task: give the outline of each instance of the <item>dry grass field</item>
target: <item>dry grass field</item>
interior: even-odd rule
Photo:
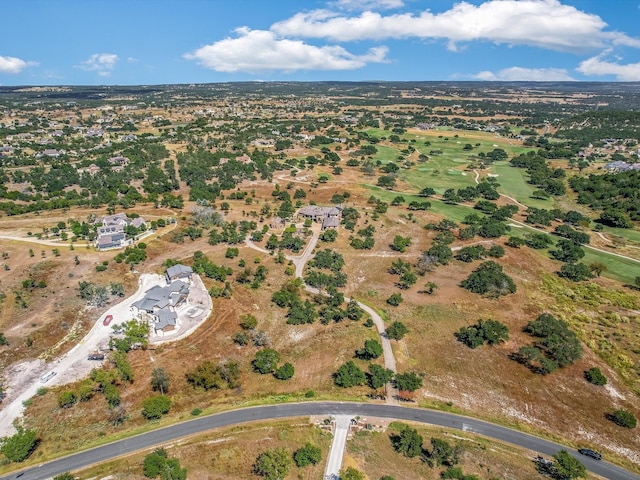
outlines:
[[[388,321],[403,321],[410,332],[401,342],[393,341],[399,372],[416,371],[425,382],[416,399],[419,405],[452,410],[510,425],[579,447],[590,446],[602,450],[605,458],[640,470],[640,440],[633,430],[621,429],[606,419],[605,413],[621,407],[640,413],[639,399],[632,391],[639,350],[637,343],[638,309],[614,293],[600,294],[603,302],[594,302],[548,274],[558,266],[542,254],[526,248],[511,250],[499,262],[518,285],[517,293],[493,301],[460,289],[459,284],[478,264],[454,261],[424,275],[411,289],[399,291],[387,269],[396,258],[414,263],[421,252],[430,246],[434,233],[423,229],[424,224],[442,219],[431,212],[414,212],[414,221],[402,216],[407,210],[394,206],[374,221],[369,190],[351,184],[362,174],[347,171],[329,184],[309,185],[326,166],[277,180],[283,189],[290,182],[308,192],[307,200],[326,205],[335,193],[350,192],[347,205],[356,205],[362,214],[357,229],[374,224],[376,243],[372,250],[355,250],[349,246],[349,232],[341,228],[335,244],[319,243],[318,248],[332,248],[345,255],[348,283],[344,293],[377,308]],[[121,390],[122,403],[128,414],[125,422],[115,427],[110,420],[111,411],[102,395],[67,409],[57,407],[58,393],[73,386],[51,389],[33,398],[27,410],[26,425],[37,430],[42,441],[32,460],[36,462],[150,427],[140,413],[142,400],[153,394],[149,381],[153,368],[164,367],[172,378],[169,394],[173,402],[169,415],[151,426],[164,425],[188,418],[195,407],[207,412],[256,403],[303,400],[309,390],[318,398],[367,400],[369,388],[340,389],[333,384],[331,374],[376,332],[359,322],[344,321],[339,324],[286,326],[285,311],[270,303],[271,295],[290,278],[272,256],[239,245],[239,258],[225,259],[226,245],[209,246],[205,237],[172,244],[169,226],[148,242],[148,259],[135,270],[161,272],[168,257],[190,265],[194,251],[202,251],[216,264],[229,266],[236,276],[240,259],[253,268],[263,264],[269,271],[266,283],[255,290],[232,281],[231,299],[215,298],[212,316],[189,338],[150,349],[133,351],[127,356],[135,371],[135,381]],[[99,311],[83,308],[77,295],[77,281],[87,280],[103,284],[113,281],[124,282],[127,296],[136,289],[136,273],[112,260],[117,252],[96,252],[93,248],[43,245],[13,240],[0,240],[1,250],[7,252],[10,270],[0,272],[0,289],[8,295],[2,302],[0,328],[11,344],[0,349],[3,368],[17,360],[41,356],[47,359],[65,352],[99,316]],[[189,441],[174,450],[194,478],[246,478],[257,453],[263,446],[288,445],[311,436],[327,450],[329,439],[304,426],[261,426],[264,436],[251,433],[254,427],[240,427],[217,434],[224,440]],[[533,340],[521,331],[525,324],[546,310],[570,322],[586,344],[603,353],[609,351],[629,360],[628,378],[622,377],[589,349],[576,364],[547,376],[536,375],[509,358],[509,354]],[[288,382],[250,371],[256,348],[234,344],[241,314],[253,313],[282,359],[295,365],[295,376]],[[499,476],[521,470],[525,478],[536,478],[535,470],[512,447],[497,447],[475,440],[463,463],[470,473]],[[185,382],[185,374],[204,360],[240,362],[242,370],[241,388],[230,391],[198,391]],[[385,434],[357,435],[349,445],[349,460],[375,478],[388,472],[391,453]],[[506,344],[472,350],[457,342],[453,333],[481,318],[492,318],[509,325],[511,338]],[[256,193],[252,206],[233,199],[227,219],[258,219],[250,215],[268,202],[277,209],[271,195],[274,185],[264,180],[242,184],[239,189]],[[0,219],[0,232],[35,231],[68,217],[86,218],[87,210],[58,214]],[[122,479],[140,476],[139,457],[101,467],[94,474],[111,470]],[[598,365],[610,380],[607,387],[595,387],[584,380],[583,371]],[[437,478],[437,473],[398,456],[399,471],[419,472],[420,478]],[[396,234],[412,238],[412,244],[403,255],[388,247]],[[24,292],[20,282],[30,277],[47,282],[45,288]],[[603,278],[592,282],[605,292],[616,292],[622,287]],[[179,230],[188,224],[190,204],[177,213]],[[388,306],[386,298],[400,291],[405,301],[398,307]],[[135,210],[143,216],[164,215],[149,205]],[[435,295],[419,293],[429,281],[438,285]],[[305,470],[288,478],[318,478]],[[95,272],[95,265],[108,260],[106,272]],[[26,300],[26,309],[17,306],[16,292]],[[53,349],[74,328],[74,336]],[[204,278],[207,288],[220,284]],[[356,361],[364,369],[367,362]]]

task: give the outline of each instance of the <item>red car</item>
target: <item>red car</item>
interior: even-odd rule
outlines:
[[[107,315],[103,321],[103,325],[107,326],[109,325],[113,318],[113,316],[111,315]]]

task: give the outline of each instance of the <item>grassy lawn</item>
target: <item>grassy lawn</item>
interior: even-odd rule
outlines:
[[[588,249],[585,249],[585,256],[582,261],[587,264],[595,262],[601,262],[607,266],[607,270],[603,272],[603,276],[629,284],[633,284],[636,277],[640,277],[640,262],[627,259]]]
[[[473,209],[463,205],[456,205],[448,204],[438,199],[432,198],[426,198],[415,195],[395,191],[391,191],[378,187],[370,185],[362,185],[371,191],[372,195],[381,200],[390,203],[396,197],[400,195],[404,197],[406,205],[412,201],[429,201],[432,207],[427,211],[436,213],[460,223]],[[407,213],[411,212],[407,209]]]
[[[620,228],[604,227],[603,233],[608,234],[619,236],[631,242],[634,242],[640,244],[640,231],[635,229],[624,229]]]
[[[532,198],[533,191],[540,188],[527,183],[527,175],[524,169],[512,167],[506,162],[497,162],[490,167],[492,173],[498,175],[497,179],[500,186],[498,189],[499,193],[509,196],[528,206],[548,209],[553,208],[553,199],[543,200]]]
[[[605,252],[584,248],[585,256],[581,261],[587,264],[595,262],[600,262],[606,265],[607,269],[603,272],[602,276],[625,283],[633,284],[635,278],[640,275],[640,262],[629,259],[619,257]],[[507,234],[510,236],[523,237],[533,232],[533,229],[525,225],[521,227],[512,226],[511,231]],[[553,242],[557,241],[559,237],[552,235]]]

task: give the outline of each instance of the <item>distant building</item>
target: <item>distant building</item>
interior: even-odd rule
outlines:
[[[297,214],[303,217],[310,218],[313,222],[322,222],[322,230],[329,228],[338,228],[342,214],[342,206],[324,207],[310,205],[302,208]]]

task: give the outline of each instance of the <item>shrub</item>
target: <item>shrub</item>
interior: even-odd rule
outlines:
[[[4,438],[0,446],[0,450],[10,462],[21,462],[28,458],[36,448],[38,443],[38,437],[35,431],[31,430],[24,430],[23,428],[19,427],[16,434],[8,438]]]
[[[168,412],[171,406],[171,400],[167,396],[163,395],[157,395],[145,399],[142,404],[143,408],[142,410],[142,414],[146,419],[150,420],[154,419],[158,419]]]
[[[75,392],[68,390],[61,392],[58,396],[58,406],[61,408],[68,408],[72,406],[77,402],[77,398]]]
[[[602,386],[607,384],[607,379],[598,367],[594,367],[584,372],[586,380],[595,385]]]

